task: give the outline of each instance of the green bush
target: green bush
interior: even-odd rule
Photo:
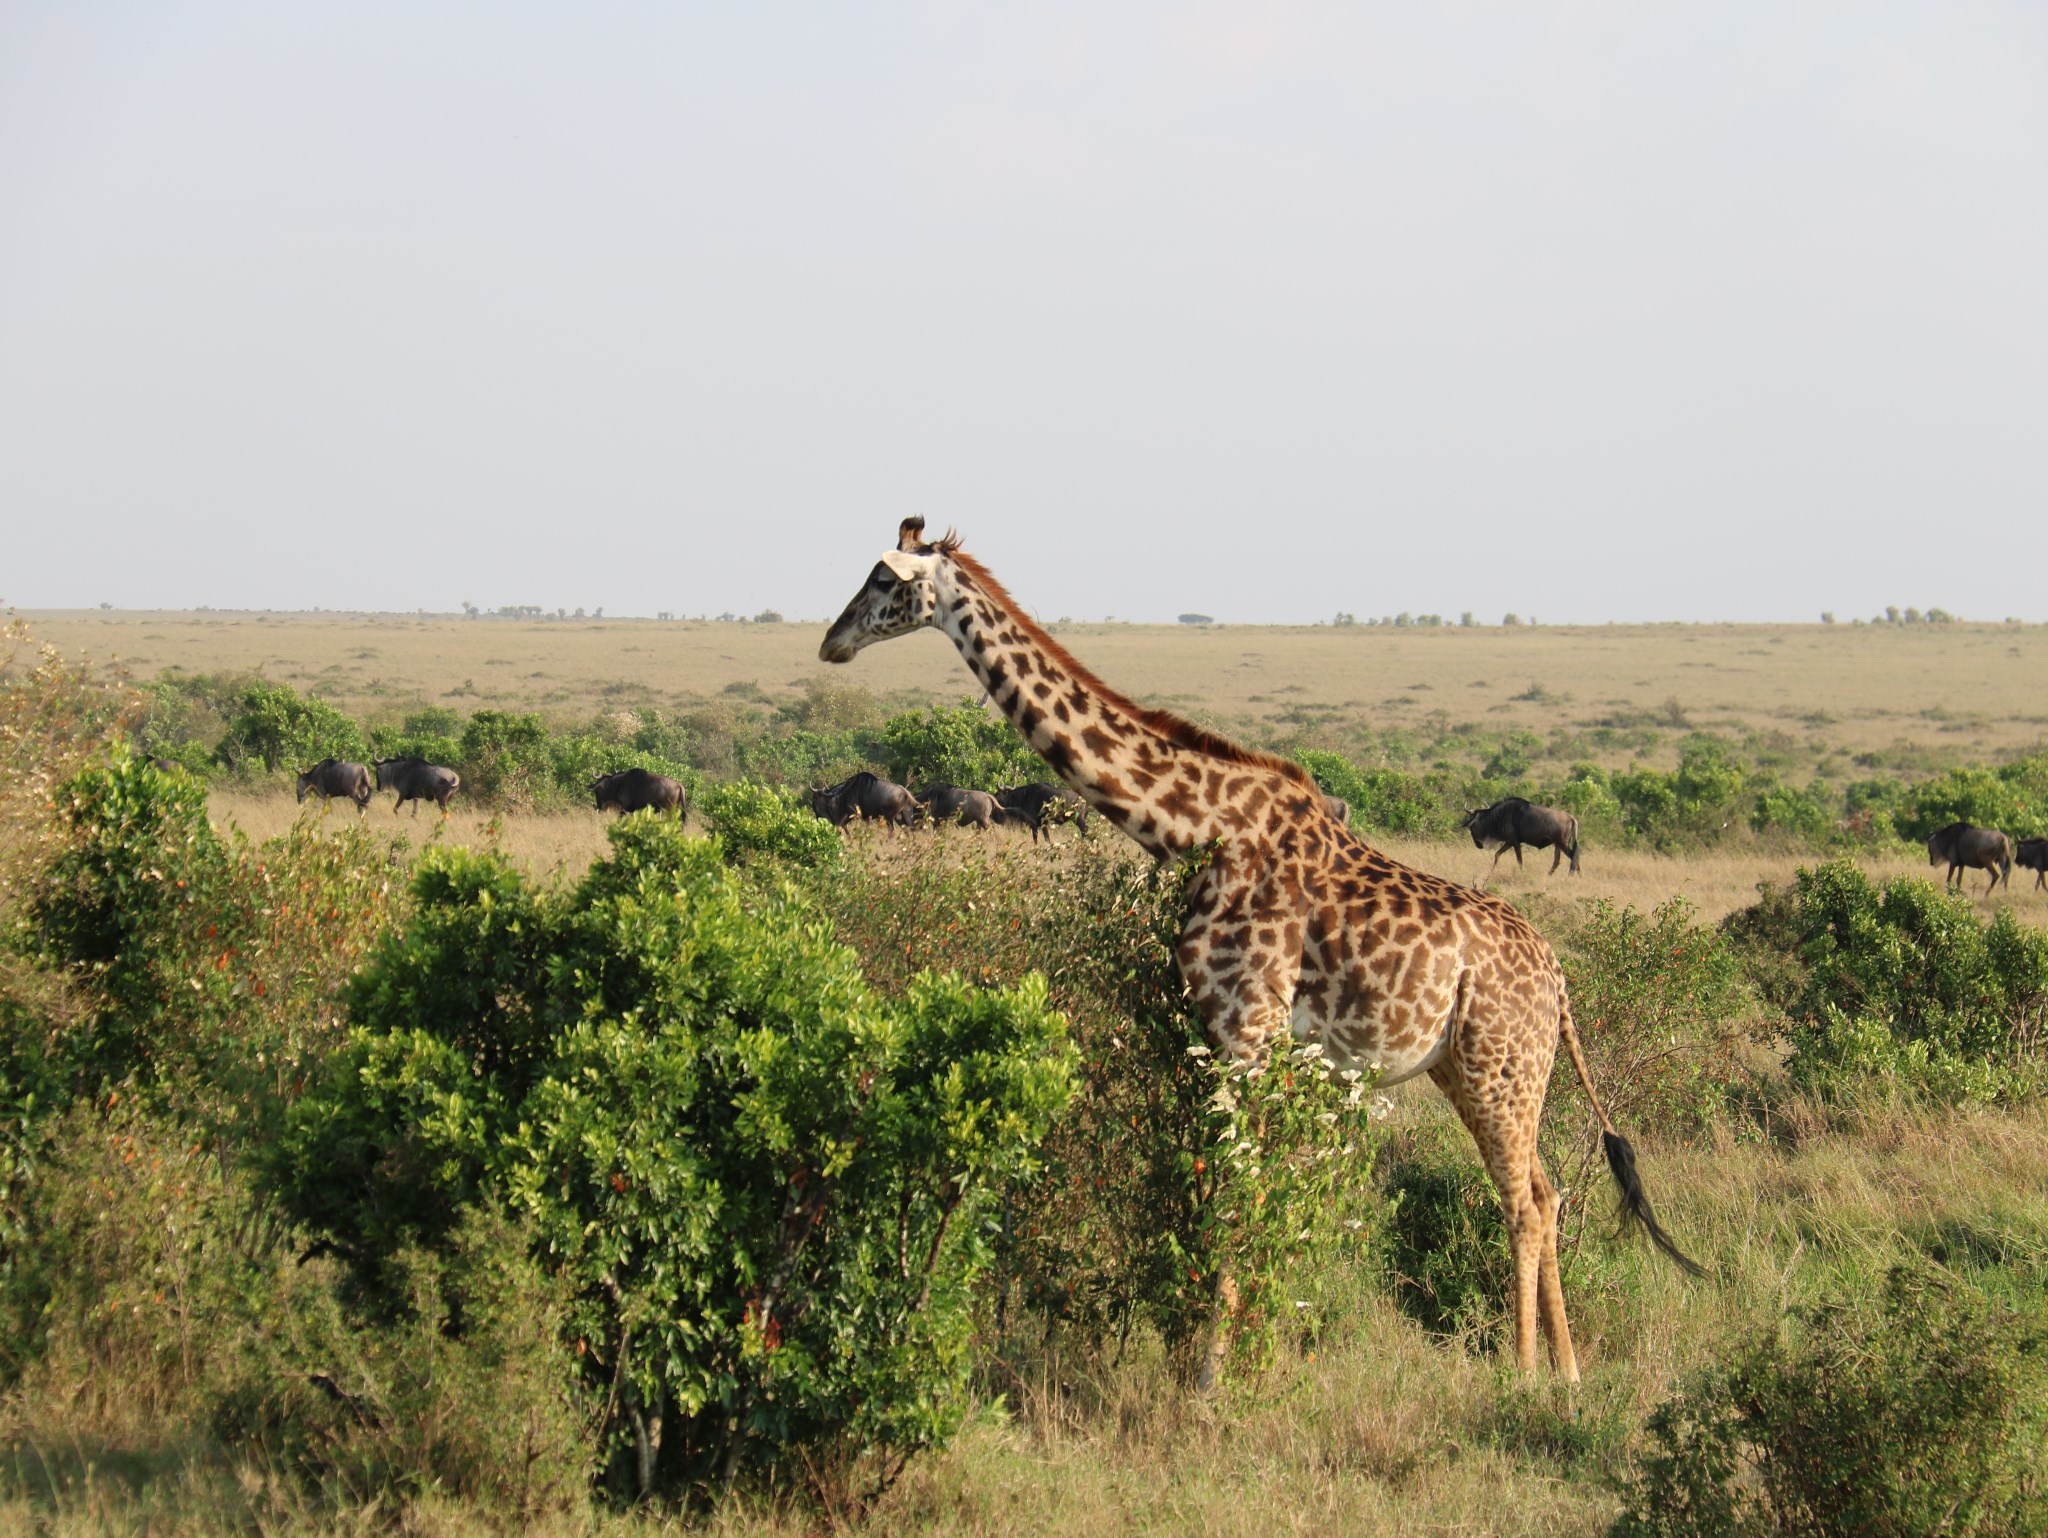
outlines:
[[[465,1207],[510,1208],[532,1226],[539,1257],[575,1289],[570,1321],[592,1381],[607,1385],[606,1446],[657,1489],[699,1490],[734,1479],[873,1465],[885,1477],[911,1453],[945,1438],[963,1415],[972,1285],[991,1257],[990,1193],[1033,1168],[1038,1145],[1071,1092],[1072,1053],[1040,980],[982,993],[951,977],[920,975],[895,1002],[882,1000],[804,906],[740,884],[715,849],[664,820],[633,818],[611,829],[612,851],[570,893],[535,894],[496,857],[434,850],[419,862],[416,917],[385,940],[349,994],[354,1036],[327,1079],[294,1110],[276,1176],[294,1212],[348,1257],[367,1286],[390,1300],[398,1257],[413,1246],[445,1252]]]
[[[231,903],[232,861],[208,822],[205,785],[184,774],[161,771],[123,745],[116,745],[104,763],[83,770],[59,788],[56,800],[64,847],[38,877],[30,911],[38,959],[71,975],[97,1005],[91,1028],[45,1047],[64,1056],[61,1073],[86,1090],[156,1070],[157,1059],[195,1014],[219,1014],[226,980],[198,963],[202,929],[217,929]]]
[[[981,789],[1054,778],[1047,766],[1022,741],[1007,721],[971,701],[951,708],[931,707],[894,716],[884,723],[872,750],[889,778],[920,790],[934,781]]]
[[[263,846],[217,834],[207,820],[204,787],[183,773],[162,771],[118,745],[104,762],[81,771],[59,789],[56,813],[64,834],[61,850],[34,879],[29,912],[38,961],[64,975],[88,1006],[87,1016],[60,1030],[18,1030],[7,1045],[8,1080],[38,1075],[50,1110],[124,1082],[139,1085],[201,1120],[249,1136],[274,1121],[282,1102],[338,1038],[336,993],[395,904],[386,850],[359,828],[324,836],[303,825]]]
[[[1713,1122],[1738,1076],[1737,1061],[1745,1025],[1756,1013],[1735,950],[1716,928],[1697,924],[1690,903],[1675,896],[1648,914],[1599,899],[1561,941],[1558,951],[1567,975],[1574,1021],[1605,1107],[1616,1122],[1654,1127],[1665,1133],[1697,1132]],[[1551,1102],[1591,1116],[1568,1055],[1560,1051],[1552,1073]]]
[[[463,725],[456,766],[463,775],[465,793],[482,800],[520,806],[541,804],[553,799],[557,788],[555,761],[546,727],[537,714],[479,710]]]
[[[740,779],[706,787],[696,802],[696,810],[711,821],[726,859],[736,865],[752,865],[773,862],[802,869],[825,870],[836,868],[844,855],[845,839],[837,828],[814,814],[800,792],[792,793]]]
[[[1582,839],[1597,835],[1608,837],[1619,835],[1623,828],[1623,808],[1606,771],[1591,763],[1574,763],[1567,772],[1567,777],[1548,798],[1554,804],[1574,814],[1580,822]]]
[[[2036,1094],[2042,1081],[2044,1014],[2048,1014],[2048,936],[2001,911],[1988,922],[1979,919],[1971,901],[1920,878],[1898,877],[1880,887],[1847,860],[1798,871],[1787,899],[1766,897],[1748,921],[1776,932],[1779,944],[1795,950],[1799,963],[1785,1002],[1794,1024],[1789,1070],[1795,1082],[1824,1091],[1878,1074],[1904,1093],[1968,1101]]]
[[[397,1254],[392,1267],[400,1307],[365,1323],[344,1307],[346,1289],[331,1262],[281,1259],[228,1315],[206,1400],[208,1425],[220,1440],[357,1507],[432,1494],[459,1501],[515,1531],[549,1512],[581,1509],[599,1468],[590,1428],[602,1414],[601,1392],[582,1369],[570,1328],[571,1290],[534,1257],[532,1235],[497,1213],[471,1212],[454,1224],[445,1253],[413,1249]]]
[[[1753,830],[1762,835],[1819,846],[1835,841],[1840,810],[1837,796],[1824,784],[1817,781],[1803,789],[1773,783],[1758,794],[1749,821]]]
[[[1450,811],[1465,787],[1455,785],[1448,776],[1426,777],[1393,768],[1362,769],[1338,753],[1305,748],[1294,755],[1327,794],[1336,796],[1352,805],[1355,824],[1365,829],[1408,835],[1445,830],[1463,813]]]
[[[1031,858],[1027,846],[852,863],[821,886],[839,934],[860,950],[877,982],[896,987],[925,965],[970,963],[988,984],[1043,972],[1081,1053],[1078,1095],[1046,1144],[1043,1173],[1007,1193],[997,1324],[1002,1335],[1016,1306],[1033,1321],[1026,1345],[1054,1336],[1090,1354],[1146,1325],[1163,1339],[1178,1371],[1197,1372],[1221,1307],[1221,1351],[1240,1372],[1255,1370],[1290,1332],[1313,1333],[1323,1322],[1322,1282],[1336,1253],[1370,1240],[1374,1147],[1366,1079],[1338,1074],[1288,1043],[1266,1072],[1252,1077],[1216,1061],[1172,961],[1192,866],[1141,868],[1116,848],[1082,848],[1057,864]]]
[[[2048,808],[2031,779],[2032,760],[1997,770],[1980,766],[1958,767],[1912,788],[1894,820],[1902,837],[1923,843],[1932,833],[1958,820],[2004,830],[2021,837],[2042,833]]]
[[[1512,1260],[1500,1197],[1460,1128],[1449,1133],[1409,1132],[1392,1139],[1383,1159],[1387,1211],[1380,1237],[1380,1256],[1386,1283],[1398,1307],[1433,1334],[1463,1341],[1474,1351],[1492,1348],[1505,1325],[1513,1281]]]
[[[368,740],[356,721],[325,702],[300,696],[290,685],[257,681],[246,686],[237,700],[233,716],[214,754],[227,767],[260,766],[264,771],[301,770],[329,757],[360,761],[369,757]]]
[[[1965,1283],[1940,1271],[1895,1270],[1878,1305],[1852,1300],[1795,1313],[1787,1328],[1754,1338],[1727,1364],[1699,1375],[1649,1417],[1649,1447],[1623,1488],[1624,1512],[1610,1530],[1615,1538],[1771,1538],[1785,1534],[1874,1538],[1944,1535],[1990,1538],[2048,1533],[2048,1466],[2041,1455],[2048,1428],[2048,1380],[2041,1318],[2004,1314]]]

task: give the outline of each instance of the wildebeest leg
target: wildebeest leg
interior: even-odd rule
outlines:
[[[1553,846],[1554,852],[1553,864],[1549,873],[1555,875],[1564,856],[1564,846],[1560,843]]]
[[[1517,843],[1512,846],[1517,862],[1518,868],[1523,867],[1523,860],[1522,847],[1520,843]]]
[[[1507,850],[1508,845],[1502,844],[1497,847],[1492,863],[1489,868],[1489,880],[1496,874],[1499,860]]]

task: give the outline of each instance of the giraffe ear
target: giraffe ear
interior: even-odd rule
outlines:
[[[897,549],[902,552],[915,554],[928,553],[928,547],[924,544],[922,537],[925,521],[922,516],[913,516],[904,519],[899,528],[899,540]]]

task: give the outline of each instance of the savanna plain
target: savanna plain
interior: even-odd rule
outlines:
[[[1297,1057],[1250,1081],[1208,1062],[1161,945],[1179,878],[1136,865],[1109,830],[827,830],[800,792],[862,765],[925,778],[1034,778],[939,636],[910,636],[833,670],[815,660],[822,624],[67,610],[29,615],[6,656],[0,861],[7,1137],[0,1531],[801,1532],[2048,1533],[2048,899],[2028,870],[1948,896],[1917,840],[1949,815],[2048,834],[2048,627],[2034,625],[1049,627],[1111,685],[1308,765],[1379,848],[1520,906],[1564,958],[1595,1078],[1665,1226],[1705,1269],[1690,1277],[1617,1222],[1592,1114],[1567,1067],[1553,1079],[1543,1158],[1565,1193],[1564,1292],[1585,1381],[1513,1372],[1506,1234],[1470,1138],[1426,1081],[1381,1092]],[[292,753],[343,744],[470,755],[450,815],[294,799]],[[1575,808],[1583,874],[1474,848],[1457,815],[1506,792]],[[641,761],[690,783],[686,821],[600,816],[580,777]],[[980,1101],[918,1054],[922,1031],[987,1065]],[[757,1247],[722,1257],[718,1215],[757,1212]],[[1219,1389],[1196,1393],[1193,1367],[1212,1349],[1228,1363]]]

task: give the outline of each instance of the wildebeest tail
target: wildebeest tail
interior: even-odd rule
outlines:
[[[1579,824],[1575,815],[1567,814],[1567,826],[1569,831],[1570,845],[1568,852],[1570,874],[1580,874],[1579,845]]]
[[[1560,1032],[1581,1083],[1601,1125],[1603,1151],[1620,1192],[1620,1217],[1624,1227],[1632,1219],[1641,1223],[1656,1247],[1690,1275],[1705,1276],[1704,1268],[1681,1251],[1654,1214],[1636,1168],[1633,1148],[1615,1129],[1598,1096],[1575,1029],[1568,999],[1560,999]]]

